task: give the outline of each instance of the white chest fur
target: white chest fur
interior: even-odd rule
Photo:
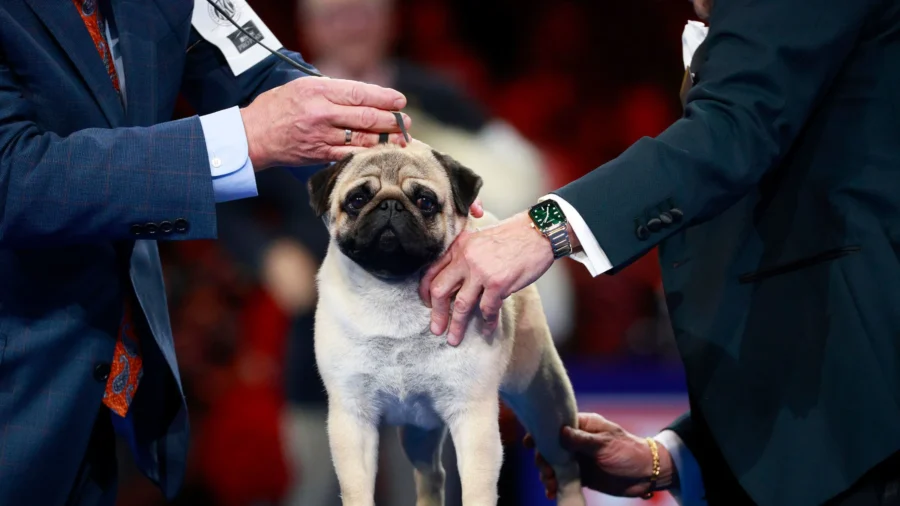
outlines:
[[[320,302],[316,317],[316,349],[318,366],[330,394],[335,393],[347,408],[372,422],[382,421],[391,425],[413,425],[432,430],[464,410],[471,400],[496,396],[511,348],[500,331],[490,338],[481,337],[474,324],[470,326],[462,345],[455,347],[448,346],[445,336],[434,336],[430,331],[430,310],[418,299],[418,281],[401,284],[354,282],[369,275],[336,251],[330,251],[320,273]]]

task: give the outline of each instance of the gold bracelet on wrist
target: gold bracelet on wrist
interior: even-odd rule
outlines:
[[[642,497],[642,499],[649,499],[653,497],[656,486],[656,484],[660,474],[660,458],[657,443],[653,438],[647,437],[646,441],[650,449],[652,457],[652,469],[650,479],[649,477],[650,485],[648,491]]]

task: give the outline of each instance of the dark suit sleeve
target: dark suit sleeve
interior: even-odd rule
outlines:
[[[706,47],[706,59],[699,71],[699,81],[688,95],[684,117],[656,138],[643,138],[617,158],[556,192],[578,210],[615,268],[625,266],[685,226],[700,223],[721,213],[759,182],[763,175],[784,157],[855,46],[862,26],[871,14],[871,0],[838,1],[796,0],[715,0]],[[682,210],[684,217],[679,224],[662,229],[641,241],[636,228],[674,207]]]
[[[157,237],[161,239],[198,239],[216,237],[216,224],[213,189],[200,120],[196,117],[147,127],[81,130],[65,137],[41,130],[34,121],[35,114],[23,88],[0,54],[0,248],[40,247],[135,238],[131,227],[136,224],[173,222],[182,218],[188,223],[188,229]]]

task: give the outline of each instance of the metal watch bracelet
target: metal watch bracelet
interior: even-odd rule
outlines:
[[[568,233],[566,223],[562,223],[542,232],[547,238],[550,241],[554,256],[554,259],[562,258],[571,254],[573,250]]]

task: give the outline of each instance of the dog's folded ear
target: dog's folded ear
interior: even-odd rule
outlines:
[[[454,203],[458,214],[465,216],[469,214],[469,208],[476,198],[483,184],[483,179],[470,169],[462,165],[457,161],[451,157],[433,150],[433,154],[447,172],[452,188],[455,201]]]
[[[341,170],[351,161],[353,156],[351,153],[332,165],[313,174],[308,181],[307,186],[310,196],[310,204],[317,216],[320,217],[327,212],[330,204],[329,199]]]

